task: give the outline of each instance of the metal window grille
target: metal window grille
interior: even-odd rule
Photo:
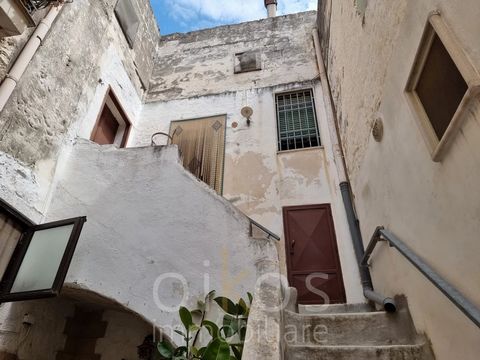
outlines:
[[[278,148],[280,151],[316,147],[321,145],[315,110],[314,99],[312,90],[305,90],[284,94],[277,94],[276,99],[278,130]]]

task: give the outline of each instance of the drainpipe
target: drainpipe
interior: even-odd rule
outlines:
[[[341,192],[346,213],[347,219],[360,274],[364,296],[369,300],[381,305],[388,312],[396,312],[396,305],[393,299],[384,296],[375,292],[373,288],[372,280],[368,266],[362,266],[364,251],[363,241],[359,226],[359,222],[355,213],[353,201],[341,144],[334,105],[332,101],[332,97],[324,62],[320,49],[321,49],[318,30],[314,28],[313,33],[314,44],[322,89],[324,94],[324,98],[327,98],[326,104],[327,122],[334,154],[334,161],[336,165],[340,185],[339,185]]]
[[[26,70],[33,57],[37,51],[63,6],[62,4],[56,6],[52,6],[43,20],[41,20],[34,32],[27,42],[15,61],[9,72],[4,79],[0,86],[0,113],[3,109],[17,85],[18,82]]]

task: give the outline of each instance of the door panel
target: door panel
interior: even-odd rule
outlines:
[[[114,144],[117,133],[119,126],[119,124],[115,118],[111,110],[106,106],[105,106],[100,119],[97,126],[98,126],[95,132],[94,136],[92,140],[100,145]]]
[[[316,205],[289,207],[283,208],[286,244],[288,273],[290,285],[298,289],[299,296],[299,304],[344,303],[346,300],[333,222],[330,205],[324,205]]]

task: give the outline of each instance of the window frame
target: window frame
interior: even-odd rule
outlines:
[[[466,118],[470,102],[480,94],[480,77],[477,71],[465,53],[462,46],[443,19],[439,11],[433,11],[428,17],[427,21],[414,61],[404,92],[408,103],[429,151],[433,161],[438,162],[442,161],[447,151]],[[443,136],[439,139],[420,99],[416,91],[416,89],[428,58],[435,36],[439,36],[438,37],[449,54],[468,87],[466,92],[449,124]]]
[[[0,197],[0,208],[7,213],[16,221],[23,227],[23,231],[30,227],[35,226],[35,223],[12,206]]]
[[[306,88],[301,88],[278,92],[274,93],[275,116],[277,140],[276,149],[277,147],[277,153],[281,153],[298,151],[302,151],[312,149],[324,148],[321,137],[320,128],[318,121],[317,109],[316,104],[315,93],[314,88],[310,87],[304,87]],[[282,150],[281,147],[281,140],[279,122],[278,96],[300,93],[301,92],[310,91],[312,100],[314,117],[318,141],[318,145],[314,146]]]
[[[118,144],[118,148],[125,148],[128,142],[132,126],[132,123],[115,92],[111,86],[108,86],[107,90],[104,97],[93,128],[90,136],[90,140],[94,142],[95,137],[99,127],[103,112],[108,105],[107,102],[109,98],[125,123],[125,127],[120,144]],[[119,123],[119,127],[123,124]],[[110,145],[116,145],[114,141],[114,143]]]
[[[22,233],[17,245],[8,265],[3,278],[0,283],[0,303],[20,301],[47,298],[58,296],[62,288],[69,268],[84,224],[87,220],[85,216],[67,219],[43,224],[37,225],[6,202],[0,198],[0,207],[7,213],[12,216],[12,219],[22,225]],[[68,241],[53,283],[51,288],[46,289],[13,293],[10,292],[12,288],[35,232],[39,231],[72,224],[74,225]]]
[[[117,9],[119,5],[122,0],[117,0],[115,4],[114,10],[114,14],[121,29],[130,48],[130,49],[134,49],[134,47],[138,33],[140,28],[141,20],[136,10],[134,5],[130,2],[132,9],[134,12],[136,19],[136,27],[134,32],[133,39],[129,34],[127,25],[122,18]]]

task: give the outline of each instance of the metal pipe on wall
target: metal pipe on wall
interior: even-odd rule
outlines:
[[[45,38],[53,23],[62,9],[63,5],[61,4],[56,6],[52,6],[46,16],[42,19],[33,33],[16,59],[8,74],[5,77],[0,86],[0,112],[3,110],[17,85],[18,82],[23,75],[32,59]]]
[[[268,16],[269,18],[276,17],[277,13],[277,0],[265,0],[265,6],[267,9]]]
[[[354,208],[352,196],[349,183],[338,129],[336,116],[325,66],[324,60],[320,50],[321,49],[318,29],[313,29],[313,38],[320,79],[325,98],[327,98],[326,104],[327,122],[334,155],[334,160],[336,167],[339,180],[339,184],[346,213],[349,228],[358,265],[364,296],[369,300],[381,305],[388,312],[396,312],[396,305],[393,299],[384,296],[375,292],[373,288],[372,280],[368,266],[362,266],[362,261],[364,253],[364,247],[362,238]]]

